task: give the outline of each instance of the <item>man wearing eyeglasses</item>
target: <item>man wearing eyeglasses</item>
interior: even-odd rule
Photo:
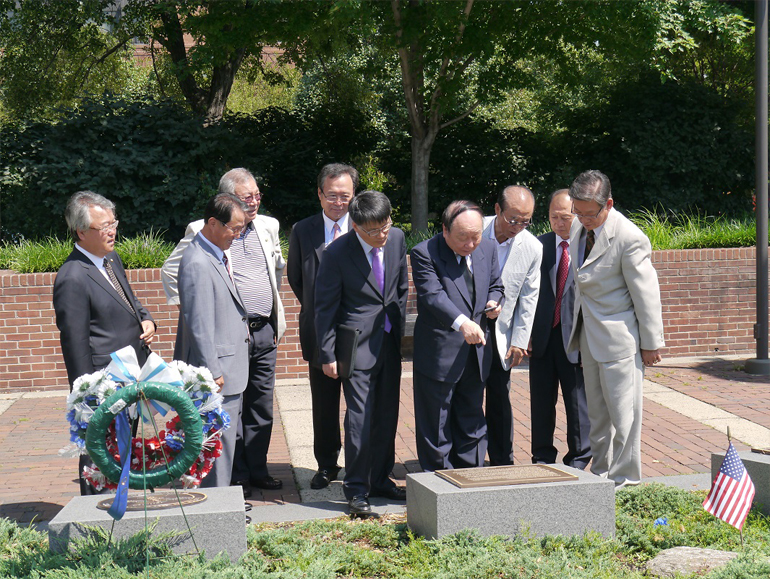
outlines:
[[[315,327],[315,292],[316,278],[321,257],[327,247],[349,231],[350,225],[348,209],[359,183],[359,174],[353,166],[337,163],[324,166],[317,177],[317,196],[323,211],[295,223],[291,233],[287,269],[287,277],[290,285],[301,306],[299,317],[299,334],[303,358],[307,361],[312,401],[312,411],[314,446],[314,455],[318,468],[310,483],[312,489],[326,488],[339,475],[340,467],[337,463],[341,445],[339,413],[340,414],[341,379],[327,376],[321,369]]]
[[[519,365],[526,355],[536,309],[540,284],[540,266],[542,258],[542,244],[527,229],[531,223],[535,206],[534,194],[525,186],[509,186],[502,190],[495,205],[495,216],[484,217],[484,237],[490,239],[496,247],[500,277],[505,289],[501,312],[497,319],[490,322],[490,337],[493,355],[492,364],[486,383],[486,413],[489,463],[493,466],[513,464],[513,415],[510,397],[510,369]]]
[[[577,218],[571,228],[569,247],[572,271],[575,279],[576,295],[569,349],[580,348],[590,424],[590,441],[592,452],[591,472],[612,479],[617,487],[639,484],[641,480],[641,451],[642,395],[644,367],[654,365],[662,359],[659,350],[664,344],[661,300],[657,274],[651,262],[651,244],[642,231],[614,209],[610,181],[602,172],[593,170],[579,174],[568,190],[572,201],[572,212]]]
[[[238,436],[232,479],[233,484],[243,486],[246,498],[250,496],[252,487],[269,490],[282,489],[282,481],[269,475],[267,457],[273,425],[273,399],[277,346],[285,331],[286,324],[283,305],[279,294],[285,263],[281,252],[279,234],[279,222],[271,217],[258,214],[262,195],[253,175],[246,168],[236,168],[225,173],[220,180],[218,192],[234,195],[245,204],[245,226],[236,237],[225,253],[230,262],[230,269],[235,284],[245,304],[251,338],[249,349],[249,381],[243,396],[242,411],[232,417]],[[188,224],[187,233],[164,264],[161,274],[169,304],[180,304],[176,283],[177,270],[183,254],[193,238],[204,227],[204,220]]]
[[[345,473],[343,488],[352,516],[374,517],[368,497],[381,497],[401,501],[406,499],[405,489],[396,485],[390,477],[395,458],[395,439],[398,417],[401,369],[400,345],[404,329],[408,284],[405,237],[400,229],[392,227],[390,202],[385,194],[375,191],[364,191],[352,199],[349,209],[353,230],[333,243],[323,252],[315,285],[315,327],[322,372],[331,379],[340,379],[337,343],[339,325],[358,329],[358,339],[352,372],[341,377],[347,408],[345,418]]]
[[[189,364],[208,368],[223,398],[223,409],[231,416],[232,426],[222,433],[222,455],[215,461],[212,469],[201,485],[205,487],[230,486],[237,435],[237,418],[241,410],[242,396],[249,379],[249,354],[250,342],[246,304],[233,281],[230,261],[225,253],[242,233],[246,224],[245,212],[249,209],[238,197],[225,193],[219,193],[208,202],[204,211],[204,226],[185,249],[178,271],[178,288],[180,304],[180,315],[174,357]]]
[[[57,274],[53,291],[53,302],[63,355],[71,388],[75,380],[82,375],[92,373],[109,365],[111,353],[127,346],[133,346],[140,364],[145,362],[157,327],[148,312],[136,298],[129,284],[121,261],[114,249],[117,227],[114,203],[100,195],[89,191],[81,191],[74,194],[67,203],[65,217],[70,233],[75,241],[73,250]],[[80,490],[82,495],[96,494],[96,490],[82,478],[83,467],[93,465],[88,457],[82,456],[79,467]]]

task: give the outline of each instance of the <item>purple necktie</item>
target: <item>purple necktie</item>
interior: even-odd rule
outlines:
[[[381,292],[384,297],[384,269],[382,259],[382,248],[372,248],[371,252],[372,256],[372,272]],[[385,319],[385,333],[390,333],[392,326],[386,314]]]

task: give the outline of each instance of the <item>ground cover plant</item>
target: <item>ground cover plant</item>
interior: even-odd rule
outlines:
[[[146,576],[155,579],[194,577],[205,579],[377,577],[386,578],[590,578],[645,577],[643,565],[663,549],[684,545],[740,552],[739,557],[722,569],[706,576],[715,579],[757,578],[770,576],[770,519],[753,508],[744,527],[744,547],[736,530],[705,512],[701,506],[705,492],[689,492],[657,484],[622,490],[616,494],[616,539],[606,539],[595,533],[577,537],[532,537],[525,534],[519,538],[483,537],[470,530],[437,540],[426,540],[410,533],[403,516],[390,516],[377,521],[353,521],[344,517],[332,520],[248,526],[247,533],[248,551],[235,566],[222,556],[208,562],[203,558],[172,556],[162,537],[151,534],[150,564],[146,571],[142,535],[108,546],[105,533],[97,533],[90,539],[79,543],[67,554],[53,554],[48,551],[47,535],[0,518],[0,577],[24,579],[117,579]]]
[[[742,218],[709,217],[694,215],[667,217],[649,211],[635,212],[630,215],[631,220],[639,226],[650,239],[653,250],[702,248],[748,247],[756,244],[756,225],[753,215]],[[23,273],[56,272],[72,250],[72,241],[49,237],[41,241],[22,240],[16,243],[7,242],[0,245],[0,269],[8,269]],[[132,237],[119,237],[115,247],[127,269],[160,268],[176,244],[164,240],[162,233],[152,230]],[[432,228],[425,232],[412,232],[408,224],[396,224],[403,227],[407,234],[407,246],[409,251],[420,242],[433,236],[438,230]],[[537,236],[550,230],[548,224],[542,221],[534,223],[530,231]],[[285,259],[288,254],[288,233],[281,233],[281,247]]]

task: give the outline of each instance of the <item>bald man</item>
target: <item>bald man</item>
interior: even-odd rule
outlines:
[[[567,438],[568,451],[563,458],[563,464],[584,470],[591,459],[589,435],[590,428],[582,369],[578,361],[578,349],[567,350],[567,346],[573,323],[572,317],[575,296],[574,277],[570,268],[569,234],[574,217],[571,211],[571,201],[567,188],[553,192],[549,200],[549,221],[552,231],[537,237],[543,246],[543,258],[541,266],[541,286],[531,338],[529,382],[530,387],[531,431],[531,450],[533,463],[551,464],[556,462],[557,452],[554,441],[558,395],[561,387],[567,422]]]
[[[486,383],[486,414],[489,463],[493,466],[513,464],[513,413],[510,398],[510,368],[519,365],[526,355],[537,303],[540,284],[540,266],[542,258],[542,245],[527,229],[531,223],[535,205],[534,194],[525,186],[508,186],[500,192],[495,208],[495,216],[485,217],[484,238],[489,239],[496,250],[499,274],[505,290],[501,313],[495,322],[491,322],[490,333],[492,349],[492,364]]]

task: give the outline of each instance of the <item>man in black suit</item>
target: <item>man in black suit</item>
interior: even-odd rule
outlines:
[[[121,261],[114,248],[118,222],[115,218],[115,204],[100,195],[89,191],[81,191],[70,197],[65,210],[65,219],[76,245],[57,274],[53,292],[53,302],[63,355],[71,388],[75,380],[82,375],[92,373],[109,365],[110,354],[126,346],[132,346],[136,352],[139,365],[143,364],[146,360],[156,327],[152,317],[136,298],[130,287]],[[81,456],[79,470],[81,495],[96,494],[96,490],[82,478],[83,467],[92,464],[88,456]]]
[[[408,284],[405,237],[401,229],[392,228],[390,201],[383,193],[365,190],[349,203],[353,230],[328,247],[322,257],[316,280],[315,303],[315,326],[323,373],[331,379],[338,379],[337,330],[339,325],[355,328],[359,331],[353,369],[349,377],[343,376],[342,380],[347,409],[345,417],[345,474],[343,488],[352,516],[373,516],[368,496],[381,496],[395,500],[404,500],[407,493],[390,479],[395,457],[395,438],[397,426],[401,370],[400,344],[404,329]]]
[[[340,378],[332,378],[325,375],[319,362],[314,319],[315,311],[314,305],[316,276],[322,253],[328,245],[349,231],[348,206],[354,195],[359,181],[358,172],[351,166],[336,163],[324,166],[318,177],[318,198],[322,208],[322,212],[295,223],[291,233],[287,269],[288,282],[301,305],[299,320],[299,332],[303,358],[308,362],[310,387],[311,391],[314,440],[314,454],[319,468],[311,481],[311,489],[323,489],[338,476],[340,468],[337,461],[341,447],[340,426],[339,422],[341,382]]]
[[[490,371],[492,355],[486,318],[495,319],[501,311],[499,303],[504,291],[499,274],[496,247],[490,239],[483,239],[483,213],[476,204],[466,201],[455,201],[450,204],[442,215],[443,232],[419,244],[410,252],[418,313],[414,333],[414,396],[417,450],[421,467],[426,471],[483,466],[487,444],[486,425],[482,406],[485,381]]]
[[[573,324],[574,292],[573,274],[570,265],[569,238],[573,217],[568,189],[554,191],[549,200],[549,219],[552,231],[538,238],[543,245],[543,259],[541,265],[541,287],[533,325],[530,350],[531,441],[532,463],[556,463],[557,451],[553,443],[556,419],[556,407],[560,383],[566,412],[568,453],[563,457],[564,464],[584,470],[591,458],[589,435],[590,427],[582,369],[578,362],[578,351],[569,351],[567,347]]]

